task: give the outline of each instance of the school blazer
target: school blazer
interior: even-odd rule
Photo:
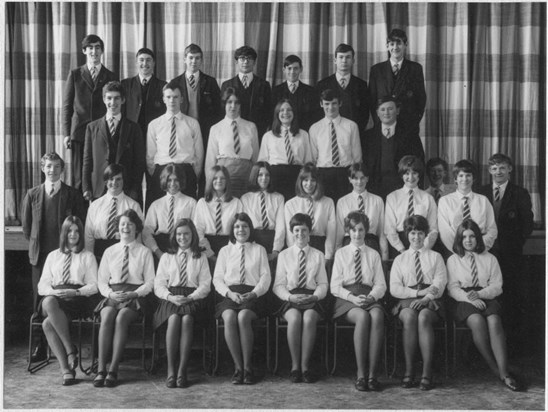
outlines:
[[[106,108],[103,102],[102,93],[102,89],[105,84],[111,81],[117,80],[117,76],[103,65],[98,75],[95,85],[86,64],[70,71],[65,86],[63,98],[63,130],[64,136],[71,136],[71,141],[76,141],[83,144],[85,135],[86,126],[90,121],[98,119],[106,114]]]
[[[510,182],[509,181],[501,201],[500,211],[496,220],[498,235],[494,245],[491,251],[496,254],[522,254],[523,246],[527,238],[533,230],[533,216],[531,198],[527,190]],[[492,205],[494,203],[492,185],[491,183],[481,187],[479,192],[487,197]]]
[[[371,100],[371,113],[376,125],[379,121],[375,108],[378,100],[387,96],[394,96],[401,104],[398,118],[398,122],[406,123],[413,127],[418,127],[424,113],[426,102],[426,95],[423,71],[422,67],[419,63],[404,59],[396,80],[393,75],[390,60],[376,64],[371,68],[369,81],[369,85]]]
[[[224,110],[221,115],[221,92],[216,79],[200,71],[198,87],[199,93],[197,94],[198,100],[198,105],[199,121],[205,148],[207,144],[210,128],[224,117]],[[188,115],[189,109],[189,102],[187,86],[187,82],[185,76],[185,72],[172,80],[178,83],[182,90],[181,112]]]
[[[369,91],[367,82],[353,75],[350,76],[350,80],[345,89],[342,89],[336,78],[335,74],[330,76],[319,81],[316,88],[319,94],[324,90],[328,89],[337,90],[342,97],[342,105],[340,108],[340,115],[356,122],[359,128],[360,136],[365,132],[369,118]]]
[[[28,254],[31,265],[36,265],[38,261],[40,252],[40,232],[42,228],[43,211],[43,207],[45,192],[45,184],[41,184],[28,190],[23,201],[22,210],[22,223],[24,236],[29,242],[29,249]],[[83,198],[79,191],[61,182],[61,187],[59,193],[58,225],[60,230],[63,222],[67,216],[74,215],[80,218],[85,223],[85,213]]]
[[[317,91],[313,87],[299,81],[299,85],[294,94],[290,92],[287,82],[285,80],[284,82],[276,86],[272,90],[272,106],[275,107],[280,100],[285,99],[290,100],[292,106],[298,117],[299,127],[304,130],[308,131],[311,125],[320,120],[323,116],[323,112],[321,108]]]
[[[123,105],[122,112],[124,117],[136,123],[139,123],[139,116],[143,103],[145,106],[145,122],[143,131],[143,136],[146,132],[146,128],[151,121],[160,116],[166,112],[166,107],[163,101],[163,88],[167,81],[159,79],[154,75],[149,79],[147,96],[141,96],[141,85],[139,75],[134,77],[123,79],[121,82],[125,92],[125,104]]]
[[[88,124],[86,129],[83,162],[83,192],[92,191],[94,199],[102,196],[104,190],[103,171],[109,165],[108,161],[109,147],[108,143],[110,134],[105,116]],[[138,193],[141,189],[141,182],[145,167],[145,145],[140,126],[136,123],[122,116],[119,127],[119,137],[115,160],[115,163],[123,165],[125,170],[124,185],[125,192],[134,191]]]

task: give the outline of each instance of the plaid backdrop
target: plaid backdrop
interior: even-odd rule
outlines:
[[[481,167],[481,183],[488,183],[487,158],[499,150],[514,158],[513,180],[531,192],[536,223],[543,222],[545,159],[545,137],[546,3],[388,3],[76,3],[38,3],[6,3],[5,186],[5,219],[7,224],[17,223],[24,194],[28,188],[40,183],[39,159],[46,151],[57,150],[66,160],[71,158],[62,145],[62,92],[69,70],[86,62],[80,48],[81,39],[90,32],[99,35],[105,42],[104,64],[122,78],[136,75],[135,54],[140,47],[151,47],[157,54],[156,72],[160,78],[171,79],[184,71],[183,50],[192,41],[204,50],[204,71],[217,78],[219,83],[235,75],[233,50],[246,43],[258,50],[257,73],[273,85],[282,82],[283,57],[289,54],[298,54],[304,62],[303,81],[312,85],[334,71],[332,55],[337,43],[350,43],[357,52],[354,74],[368,81],[370,66],[387,59],[386,35],[393,28],[402,28],[408,35],[408,57],[423,65],[428,99],[420,131],[427,157],[442,156],[451,164],[468,157]]]

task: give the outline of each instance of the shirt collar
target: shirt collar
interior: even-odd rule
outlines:
[[[141,75],[142,74],[138,74],[141,85],[144,79],[148,80],[147,81],[147,85],[152,77],[152,75],[146,77]]]
[[[230,125],[232,122],[233,121],[237,121],[235,122],[239,125],[238,126],[240,125],[241,116],[236,117],[238,118],[232,119],[225,115],[225,119]]]
[[[397,64],[399,69],[401,70],[403,63],[405,59],[406,58],[402,58],[402,60],[398,61],[397,61],[394,59],[390,58],[390,64],[392,68],[395,64]]]
[[[506,182],[500,185],[497,185],[497,184],[493,182],[492,188],[493,188],[494,191],[497,187],[499,187],[501,191],[505,191],[507,186],[509,182],[510,181],[506,181]]]
[[[340,83],[341,79],[345,78],[346,84],[347,86],[350,80],[351,74],[352,73],[350,73],[343,75],[338,72],[335,73],[337,81]]]
[[[124,194],[123,190],[119,195],[115,196],[113,196],[107,191],[104,196],[110,201],[112,198],[116,198],[119,202]]]
[[[396,127],[397,121],[390,125],[386,125],[381,123],[381,132],[385,137],[385,130],[388,129],[390,130],[390,139],[393,135],[394,137]]]
[[[341,121],[341,115],[339,114],[336,118],[332,119],[325,117],[324,118],[325,122],[328,124],[332,121],[335,125],[339,125]]]
[[[124,246],[128,246],[129,248],[129,250],[131,250],[135,248],[137,244],[137,240],[136,239],[131,242],[127,244],[122,244],[124,243],[120,242],[120,245],[123,250]]]
[[[238,76],[240,80],[242,83],[243,85],[243,76],[246,75],[247,77],[247,81],[248,87],[253,80],[254,78],[253,72],[249,72],[251,73],[238,73]]]
[[[297,89],[299,85],[299,80],[295,81],[297,82],[292,82],[288,80],[286,81],[289,89],[291,89],[291,86],[294,85],[295,85],[295,89]]]
[[[457,193],[459,198],[462,199],[465,197],[467,197],[471,200],[473,197],[474,193],[475,192],[471,191],[467,194],[464,194],[457,189],[455,193]]]
[[[198,70],[197,72],[193,73],[192,73],[187,70],[186,72],[185,70],[185,76],[188,81],[191,75],[193,75],[195,81],[199,81],[198,80],[200,76],[200,71]]]
[[[308,254],[310,248],[310,245],[308,244],[303,248],[302,249],[298,247],[296,243],[293,246],[297,254],[302,250],[305,252],[305,255],[309,255]]]
[[[179,111],[175,114],[173,114],[166,112],[165,117],[166,115],[167,120],[171,120],[172,117],[176,117],[178,120],[182,120],[183,118],[183,113],[180,111]]]
[[[415,252],[419,251],[421,256],[423,254],[427,251],[427,249],[425,245],[423,245],[423,247],[417,250],[416,250],[411,247],[409,247],[408,252],[412,254],[415,254]],[[426,242],[426,239],[425,240]]]
[[[360,195],[365,201],[365,197],[366,199],[368,192],[366,188],[362,193],[359,193],[354,190],[352,192],[355,196],[356,200]]]
[[[110,116],[108,113],[106,116],[107,121],[111,119],[109,118],[113,118],[118,122],[120,121],[122,116],[121,113],[116,114],[118,115]]]
[[[356,250],[360,250],[360,252],[364,252],[365,251],[365,247],[366,247],[365,243],[358,247],[356,246],[352,243],[351,244],[353,248],[353,250],[354,254]]]
[[[94,66],[95,67],[97,71],[97,75],[99,73],[102,67],[102,64],[100,63],[96,65],[90,64],[87,65],[88,70],[91,72],[91,70]]]
[[[61,184],[61,180],[59,179],[58,181],[52,182],[46,180],[44,183],[45,183],[46,193],[52,192],[51,191],[52,186],[54,190],[54,194],[58,192],[60,190]]]

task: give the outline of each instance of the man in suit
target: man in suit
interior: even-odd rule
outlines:
[[[400,113],[397,120],[406,126],[408,131],[418,135],[420,130],[420,122],[424,113],[426,102],[426,95],[422,65],[404,58],[407,45],[407,37],[405,32],[399,29],[393,29],[388,36],[387,40],[388,60],[373,66],[370,72],[369,87],[371,99],[371,106],[374,123],[378,125],[380,121],[373,109],[377,104],[377,100],[390,95],[400,102]]]
[[[141,129],[138,124],[122,116],[121,112],[125,97],[124,89],[119,81],[114,81],[106,84],[103,89],[103,100],[108,113],[103,117],[88,124],[86,129],[83,168],[83,191],[85,200],[94,200],[102,196],[105,190],[103,176],[103,172],[108,165],[115,163],[123,165],[126,172],[124,179],[124,192],[136,201],[141,202],[141,184],[145,166],[145,144]]]
[[[301,129],[308,131],[311,125],[322,118],[322,111],[320,105],[318,104],[319,96],[314,88],[300,81],[300,76],[303,68],[301,59],[295,55],[290,55],[285,58],[283,69],[286,79],[286,81],[272,88],[272,102],[274,107],[281,99],[288,99],[291,103],[293,109],[297,117]]]
[[[246,120],[253,122],[257,126],[259,141],[272,123],[271,113],[271,87],[269,82],[259,77],[253,73],[257,57],[257,52],[252,48],[248,46],[242,46],[235,51],[234,58],[237,63],[238,73],[235,77],[224,82],[221,87],[221,94],[229,87],[236,89],[240,95],[241,111],[241,117]]]
[[[71,71],[68,76],[65,86],[63,100],[63,118],[64,142],[66,148],[71,149],[71,185],[79,190],[82,190],[82,166],[85,131],[88,123],[103,116],[106,112],[102,99],[102,88],[106,83],[117,79],[116,75],[101,64],[101,57],[104,51],[104,43],[97,35],[89,34],[81,41],[82,51],[86,56],[86,64]]]
[[[534,315],[527,310],[528,297],[526,291],[528,284],[528,280],[523,272],[523,245],[533,229],[533,216],[531,198],[527,190],[510,182],[510,175],[513,169],[511,158],[504,154],[498,153],[491,156],[488,161],[492,182],[481,187],[479,192],[487,197],[493,206],[498,233],[497,238],[490,252],[497,256],[503,276],[503,308],[505,312],[504,320],[510,354],[522,353],[525,342],[519,339],[525,334],[521,327],[526,316]]]
[[[403,183],[398,173],[398,163],[404,155],[415,155],[424,162],[424,150],[419,136],[408,131],[405,126],[400,123],[398,115],[399,110],[397,101],[391,96],[386,96],[378,102],[376,114],[380,119],[380,123],[365,132],[362,142],[363,157],[369,166],[371,174],[368,186],[369,191],[380,196],[385,200],[387,195],[391,192],[402,187]]]
[[[353,47],[347,44],[342,43],[337,46],[334,56],[334,61],[336,73],[318,82],[317,86],[318,94],[327,89],[336,90],[341,98],[340,115],[353,121],[358,125],[360,136],[362,136],[367,126],[369,118],[369,93],[366,80],[365,81],[351,74],[355,58],[355,53]]]
[[[24,236],[29,242],[29,248],[28,255],[32,270],[33,304],[33,310],[37,310],[38,296],[38,285],[46,258],[49,253],[59,247],[59,239],[62,223],[68,215],[76,215],[85,223],[85,210],[82,196],[79,191],[67,185],[60,180],[65,164],[57,153],[53,152],[44,155],[41,159],[41,169],[45,176],[45,182],[28,190],[25,196],[22,207],[22,223]],[[33,342],[37,345],[32,355],[32,361],[37,361],[45,358],[45,346],[42,339],[41,343]]]

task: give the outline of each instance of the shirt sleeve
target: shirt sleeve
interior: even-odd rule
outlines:
[[[94,254],[90,252],[82,251],[80,253],[82,257],[83,263],[85,267],[84,280],[84,285],[79,289],[81,296],[92,296],[98,292],[97,284],[98,280],[98,267],[96,258]]]
[[[204,159],[204,150],[203,139],[200,128],[199,124],[196,120],[194,123],[193,121],[194,143],[194,152],[196,157],[196,161],[193,165],[193,168],[196,175],[198,178],[200,176]]]
[[[459,278],[459,269],[460,264],[458,255],[455,254],[448,258],[447,264],[447,268],[448,282],[447,286],[449,295],[457,301],[466,302],[470,302],[465,291],[461,288],[461,284]]]
[[[290,293],[287,287],[287,276],[288,266],[289,252],[286,248],[286,251],[281,252],[278,258],[276,269],[276,273],[275,280],[273,288],[273,293],[284,302],[289,300]]]
[[[144,250],[140,253],[142,253],[141,257],[143,266],[143,275],[144,283],[135,290],[139,297],[143,297],[147,295],[152,292],[154,284],[154,280],[155,274],[152,253],[149,249],[142,246]]]
[[[325,249],[325,255],[326,259],[333,259],[335,249],[336,233],[336,221],[334,204],[332,199],[328,198],[328,205],[327,207],[328,217],[326,234]]]
[[[198,267],[199,267],[198,282],[198,286],[195,291],[194,291],[188,296],[194,300],[203,299],[207,297],[211,289],[211,275],[207,258],[203,253],[200,257]]]
[[[101,295],[108,298],[110,293],[114,291],[109,287],[109,280],[111,275],[110,271],[109,262],[111,258],[110,248],[105,251],[102,257],[99,267],[98,274],[98,288]]]
[[[53,295],[54,290],[52,287],[54,277],[53,273],[54,259],[54,255],[56,251],[53,251],[48,254],[45,261],[40,279],[38,283],[37,289],[40,296],[44,296]]]
[[[495,219],[494,212],[492,205],[486,199],[485,216],[485,222],[486,232],[483,236],[483,240],[487,251],[492,248],[498,235],[498,232]]]
[[[437,239],[438,235],[437,209],[435,201],[431,195],[425,194],[427,198],[428,204],[427,220],[428,220],[430,230],[426,238],[425,245],[427,249],[432,249]]]
[[[398,299],[417,298],[417,291],[411,288],[404,286],[404,272],[405,268],[404,259],[404,253],[396,257],[392,265],[390,272],[390,292],[392,296]]]
[[[277,203],[277,207],[275,219],[275,232],[273,246],[273,250],[279,252],[283,249],[285,240],[285,218],[284,211],[285,207],[284,203],[283,196],[280,195],[279,200],[275,203]]]
[[[219,252],[215,266],[214,274],[213,279],[213,284],[217,292],[222,296],[226,297],[229,289],[224,280],[225,273],[228,269],[227,268],[228,250],[228,246],[224,246]]]
[[[335,255],[330,285],[330,289],[333,296],[338,297],[342,299],[348,300],[348,297],[352,294],[344,288],[343,289],[344,271],[345,267],[343,254],[341,249],[335,253]]]
[[[156,275],[154,281],[154,293],[158,298],[166,300],[169,294],[168,285],[170,276],[168,270],[169,264],[168,266],[169,254],[164,254],[160,259],[158,266]]]
[[[269,265],[267,256],[266,251],[263,246],[257,245],[255,246],[259,248],[259,281],[253,290],[257,297],[264,295],[268,290],[270,286],[271,280],[270,266]]]
[[[326,297],[329,286],[328,281],[327,274],[325,266],[325,259],[323,254],[319,252],[319,269],[316,275],[316,279],[317,285],[313,295],[318,296],[318,300],[324,299]]]
[[[152,176],[154,172],[155,166],[154,160],[157,150],[157,149],[156,122],[151,122],[148,127],[147,133],[146,156],[146,162],[148,171],[150,176]]]
[[[478,292],[478,296],[482,299],[493,299],[502,294],[503,279],[499,264],[496,258],[492,254],[487,254],[488,260],[490,261],[487,263],[489,270],[489,276],[487,286]]]
[[[446,268],[443,262],[443,259],[440,254],[435,252],[431,252],[436,254],[434,261],[434,269],[433,280],[432,284],[438,288],[438,293],[434,295],[435,294],[427,294],[426,297],[431,300],[441,298],[445,289],[447,282],[447,273]]]
[[[447,201],[443,197],[439,199],[438,210],[438,226],[439,234],[444,245],[449,251],[453,251],[453,243],[455,235],[455,232],[453,228],[449,219],[451,218],[450,207]]]
[[[375,251],[373,250],[369,253],[373,253],[372,263],[373,267],[374,274],[373,281],[373,286],[369,294],[370,296],[374,297],[377,301],[381,299],[385,294],[387,288],[381,261],[380,255]]]
[[[394,196],[388,195],[385,208],[384,232],[388,241],[392,246],[392,247],[398,251],[405,249],[404,245],[399,238],[397,231],[396,214],[395,205],[393,204],[395,200]]]
[[[144,227],[142,233],[142,237],[144,245],[154,252],[159,248],[156,241],[154,238],[154,234],[158,227],[158,220],[157,213],[158,199],[151,204],[147,213],[145,220]]]
[[[352,162],[355,163],[361,163],[362,161],[362,150],[360,141],[358,128],[357,124],[353,124],[351,127],[351,133],[352,157]]]

